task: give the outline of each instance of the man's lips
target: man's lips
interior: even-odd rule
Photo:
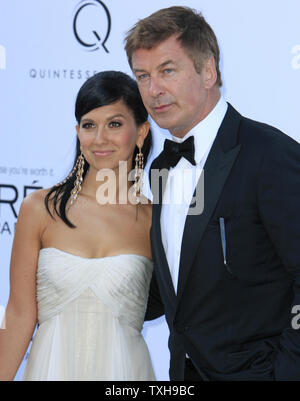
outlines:
[[[152,108],[156,111],[154,112],[161,113],[166,111],[173,105],[171,104],[167,104],[165,105],[155,106]]]

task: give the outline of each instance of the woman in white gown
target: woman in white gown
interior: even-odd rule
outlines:
[[[0,330],[0,380],[12,380],[23,358],[38,322],[38,327],[34,336],[24,374],[22,380],[155,380],[148,349],[141,333],[153,267],[151,257],[149,234],[151,222],[151,204],[140,194],[141,168],[150,150],[151,140],[147,113],[142,103],[135,80],[120,72],[108,71],[97,74],[85,82],[77,96],[75,111],[77,122],[77,152],[73,169],[67,178],[61,183],[48,190],[39,190],[25,198],[21,206],[12,250],[10,274],[10,295],[6,311],[6,330]],[[137,175],[134,186],[128,179],[128,174],[135,166]]]

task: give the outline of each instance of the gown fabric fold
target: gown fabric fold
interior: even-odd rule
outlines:
[[[32,344],[22,380],[27,381],[77,381],[81,380],[110,381],[151,381],[155,379],[149,352],[141,332],[143,326],[153,265],[152,261],[144,256],[135,254],[125,254],[101,258],[83,258],[55,248],[45,248],[40,251],[38,263],[37,280],[38,326]]]

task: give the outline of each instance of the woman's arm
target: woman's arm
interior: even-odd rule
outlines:
[[[41,247],[40,239],[43,228],[44,217],[43,200],[44,191],[37,191],[24,199],[21,206],[15,232],[12,250],[10,268],[10,293],[5,316],[5,329],[0,329],[0,380],[13,380],[18,369],[23,359],[35,329],[37,318],[36,289],[36,275],[39,251]]]

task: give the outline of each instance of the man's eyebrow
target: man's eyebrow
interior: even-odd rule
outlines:
[[[143,69],[139,69],[133,68],[133,72],[136,73],[141,72],[145,72],[145,70]]]
[[[158,68],[160,68],[164,67],[169,64],[174,64],[174,61],[170,59],[171,60],[168,60],[159,65]]]
[[[169,64],[175,64],[175,62],[174,61],[170,59],[171,60],[167,60],[160,64],[156,69],[159,69],[164,67]],[[147,72],[145,69],[134,68],[133,71],[134,73]]]

